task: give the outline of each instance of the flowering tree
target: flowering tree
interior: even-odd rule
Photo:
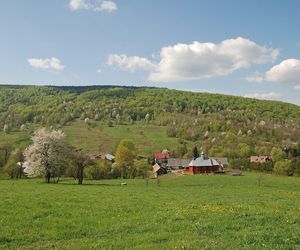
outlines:
[[[33,144],[26,149],[24,153],[25,159],[28,163],[29,166],[27,170],[28,177],[34,177],[45,176],[47,182],[50,183],[51,177],[59,177],[62,173],[66,164],[66,160],[65,158],[67,147],[63,132],[54,130],[52,131],[48,131],[43,128],[36,131],[35,132],[32,138]]]

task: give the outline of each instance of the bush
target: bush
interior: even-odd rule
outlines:
[[[106,179],[110,179],[114,177],[113,174],[112,170],[111,165],[105,162],[101,161],[97,162],[94,166],[87,167],[84,172],[86,177],[86,178],[94,180]]]
[[[7,173],[11,179],[14,179],[21,178],[23,174],[23,170],[21,166],[19,166],[15,160],[16,159],[10,159],[7,163],[4,169],[5,173]]]
[[[300,176],[300,160],[294,160],[293,162],[292,160],[291,167],[293,173],[293,176]]]
[[[233,159],[235,160],[230,160],[229,165],[230,168],[237,169],[246,170],[250,168],[250,164],[249,160],[245,159]]]
[[[291,175],[293,174],[291,161],[287,160],[285,161],[277,161],[275,164],[274,169],[275,173],[283,175]]]

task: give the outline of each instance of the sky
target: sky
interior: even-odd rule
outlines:
[[[162,87],[199,92],[219,93],[263,99],[282,100],[300,105],[300,1],[296,0],[283,1],[279,0],[186,0],[67,0],[0,0],[0,84],[68,85],[106,85],[149,86]]]

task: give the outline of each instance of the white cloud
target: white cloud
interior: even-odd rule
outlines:
[[[250,67],[253,64],[263,64],[274,61],[280,52],[276,49],[268,48],[264,46],[261,46],[250,40],[239,37],[238,38],[225,40],[218,44],[210,43],[201,43],[196,41],[191,44],[179,44],[162,48],[160,54],[160,61],[156,70],[149,75],[149,80],[166,82],[187,80],[209,78],[217,76],[222,76],[230,74],[239,69]]]
[[[115,11],[118,9],[117,5],[114,1],[108,0],[99,1],[95,0],[70,0],[69,2],[69,6],[71,10],[75,11],[80,10],[84,10],[103,11],[110,12]]]
[[[281,94],[276,92],[268,92],[266,93],[249,93],[244,95],[244,97],[250,98],[261,99],[273,100],[278,98],[281,97]]]
[[[50,69],[56,71],[62,71],[64,68],[65,67],[58,58],[53,57],[51,58],[42,59],[40,58],[30,58],[27,60],[30,66],[35,67],[33,68],[44,69]]]
[[[264,81],[265,80],[264,78],[264,74],[263,74],[259,72],[256,72],[253,74],[245,77],[245,80],[249,82],[255,82],[260,83]]]
[[[107,64],[111,66],[114,65],[116,65],[123,70],[127,70],[133,72],[140,70],[152,71],[156,67],[155,64],[148,60],[148,59],[136,56],[131,56],[131,57],[124,55],[123,55],[112,54],[108,56]]]
[[[105,11],[109,12],[116,11],[118,9],[116,3],[112,1],[103,1],[101,2],[99,7],[95,7],[94,10],[99,11]]]
[[[294,85],[299,85],[300,83],[300,60],[294,59],[289,59],[282,61],[280,64],[276,65],[266,72],[265,77],[266,80],[270,82],[274,82],[283,83]]]
[[[125,55],[113,55],[114,59],[113,61],[111,55],[108,60],[110,62],[114,61],[123,69],[133,71],[134,66],[127,66],[132,64],[131,61],[138,61],[139,63],[135,63],[136,67],[142,60],[144,66],[143,68],[150,71],[148,80],[155,82],[171,82],[187,80],[201,79],[227,75],[232,73],[238,69],[247,68],[254,64],[263,64],[274,61],[277,57],[280,51],[278,50],[259,45],[252,41],[244,38],[238,37],[239,38],[225,40],[218,44],[212,43],[201,43],[196,41],[191,44],[178,44],[161,48],[158,63],[153,62],[145,58],[137,57],[129,57]],[[114,63],[109,63],[107,64],[111,65]]]
[[[69,5],[70,9],[75,11],[78,10],[84,9],[86,10],[90,8],[91,7],[87,1],[88,0],[70,0]]]

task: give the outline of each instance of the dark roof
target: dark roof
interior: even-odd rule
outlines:
[[[170,167],[187,167],[189,165],[190,161],[189,159],[173,158],[169,158],[168,161],[167,166]]]
[[[193,160],[189,163],[189,166],[202,167],[219,166],[220,166],[220,163],[215,160],[216,159],[211,159],[209,158],[202,152],[200,157],[197,158]]]
[[[228,165],[228,159],[225,157],[211,157],[214,159],[218,162],[223,165]]]

